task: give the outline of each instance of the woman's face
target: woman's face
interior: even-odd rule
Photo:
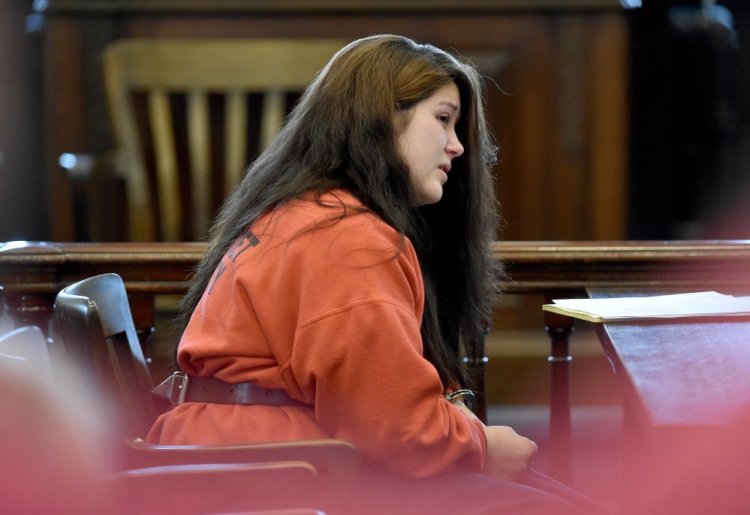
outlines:
[[[463,154],[464,149],[457,136],[455,129],[460,113],[460,96],[457,86],[452,82],[437,90],[434,94],[418,103],[410,111],[411,117],[398,139],[398,148],[409,170],[409,175],[414,194],[414,205],[418,206],[437,203],[442,197],[443,185],[447,182],[453,159]]]

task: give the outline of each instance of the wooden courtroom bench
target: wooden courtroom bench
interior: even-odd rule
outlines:
[[[508,294],[541,295],[545,300],[586,295],[587,289],[605,289],[622,288],[679,291],[709,289],[727,292],[750,291],[750,241],[621,241],[559,242],[505,241],[494,243],[495,256],[505,263],[506,275],[502,281],[502,290]],[[186,290],[190,271],[205,252],[205,243],[91,243],[11,242],[0,246],[0,283],[4,288],[6,311],[16,325],[37,325],[54,337],[54,329],[50,323],[55,295],[62,287],[84,278],[103,273],[114,272],[123,277],[128,291],[135,323],[143,343],[155,326],[155,298],[164,295],[180,295]],[[574,327],[572,319],[545,312],[543,320],[551,345],[550,358],[551,389],[550,396],[550,472],[558,478],[570,477],[570,449],[571,431],[569,387],[570,337]],[[476,367],[480,381],[474,387],[480,393],[480,416],[486,418],[484,371],[486,360],[482,342],[478,342],[476,355],[468,357],[469,363]]]

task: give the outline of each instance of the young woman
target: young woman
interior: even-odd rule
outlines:
[[[214,226],[209,251],[198,268],[184,304],[186,325],[178,350],[178,364],[191,379],[186,400],[158,419],[147,439],[163,444],[229,444],[332,437],[353,441],[363,457],[353,513],[403,507],[406,512],[574,513],[573,504],[512,481],[526,473],[537,446],[508,427],[486,427],[460,402],[451,402],[449,395],[468,384],[460,360],[482,329],[481,321],[490,318],[498,270],[489,245],[494,238],[497,218],[491,167],[495,157],[483,114],[481,78],[472,66],[432,46],[389,34],[358,39],[338,52],[305,92],[274,143],[250,167],[243,181],[226,202]],[[267,402],[235,398],[221,387],[230,382],[266,396]],[[221,393],[191,395],[193,384]]]

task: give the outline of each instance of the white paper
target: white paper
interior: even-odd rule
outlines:
[[[690,293],[640,297],[624,297],[597,299],[558,299],[553,301],[556,306],[606,320],[637,318],[661,318],[695,316],[726,315],[750,314],[750,297],[737,297],[712,291]]]

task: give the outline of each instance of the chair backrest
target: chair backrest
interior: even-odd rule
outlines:
[[[116,274],[102,274],[74,283],[58,292],[54,305],[55,318],[68,356],[79,369],[91,371],[95,384],[102,388],[105,396],[116,405],[125,424],[124,431],[129,436],[141,436],[148,430],[158,413],[150,395],[153,382],[139,342],[130,310],[126,289],[121,277]]]
[[[4,286],[0,284],[0,334],[7,332],[13,327],[12,321],[8,315],[5,300],[5,293]]]
[[[114,42],[104,51],[104,70],[111,115],[126,177],[130,238],[139,241],[172,241],[205,239],[209,223],[226,195],[240,180],[248,163],[276,134],[286,113],[299,95],[344,43],[338,40],[318,39],[127,39]]]

